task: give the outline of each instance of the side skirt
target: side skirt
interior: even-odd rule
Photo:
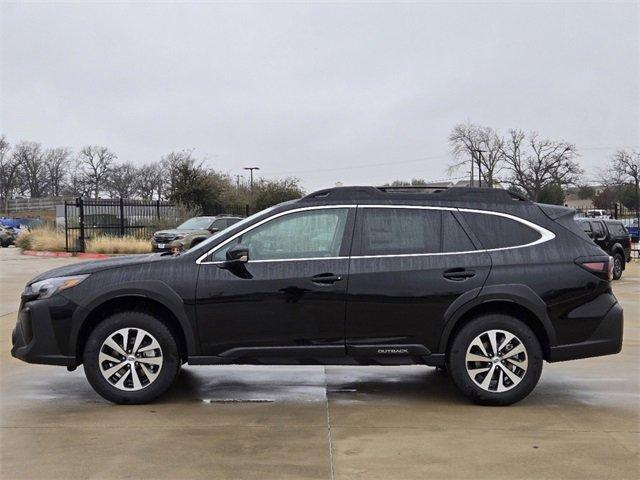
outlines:
[[[188,361],[189,365],[228,365],[232,364],[245,365],[414,365],[445,366],[445,354],[432,354],[424,346],[416,345],[391,346],[387,345],[360,345],[356,347],[348,346],[346,352],[344,346],[300,346],[235,348],[224,352],[216,356],[189,356]]]

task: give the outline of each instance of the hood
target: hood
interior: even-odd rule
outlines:
[[[207,230],[201,229],[170,229],[166,230],[156,231],[153,236],[170,236],[183,235],[185,236],[194,233],[204,232],[211,233]]]
[[[56,277],[89,274],[104,270],[164,260],[173,257],[159,254],[136,255],[117,257],[83,262],[56,268],[40,274],[29,281],[27,285],[44,279]]]

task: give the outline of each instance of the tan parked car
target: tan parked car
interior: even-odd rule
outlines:
[[[228,215],[220,215],[216,216],[208,216],[194,217],[184,222],[175,229],[165,230],[155,232],[151,240],[152,250],[156,252],[170,251],[176,248],[180,250],[186,250],[199,243],[214,234],[232,225],[242,219],[241,217]]]

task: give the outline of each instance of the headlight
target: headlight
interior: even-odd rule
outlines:
[[[40,299],[48,298],[59,292],[76,286],[89,276],[88,274],[84,275],[57,277],[47,279],[39,281],[27,286],[23,295]]]
[[[181,239],[185,237],[187,235],[185,234],[179,234],[175,236],[173,240]]]

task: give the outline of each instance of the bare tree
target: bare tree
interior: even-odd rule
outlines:
[[[110,151],[107,147],[91,145],[82,148],[78,155],[78,157],[85,172],[86,178],[93,188],[91,188],[94,198],[98,198],[102,190],[106,188],[107,178],[112,168],[113,163],[117,158],[116,154]]]
[[[137,190],[138,170],[132,163],[123,163],[112,168],[109,174],[106,184],[106,188],[111,197],[130,198],[134,196]]]
[[[65,187],[62,192],[66,195],[71,195],[77,197],[85,197],[90,195],[92,190],[92,185],[89,180],[83,169],[83,165],[79,158],[75,158],[71,169],[70,170]]]
[[[165,185],[168,179],[166,178],[167,174],[164,170],[165,170],[163,162],[158,162],[154,163],[149,163],[142,166],[138,169],[138,175],[136,185],[139,196],[146,200],[152,200],[155,193],[156,199],[162,199],[165,191]]]
[[[13,193],[18,179],[19,169],[19,164],[16,160],[10,153],[10,145],[5,136],[4,135],[0,137],[0,195],[4,202],[4,207],[5,215],[8,215],[8,202]]]
[[[31,198],[39,198],[45,195],[48,190],[48,179],[44,160],[45,154],[40,143],[32,142],[22,141],[15,146],[13,152],[13,157],[19,165],[19,176],[21,184],[19,188],[24,192],[28,191]]]
[[[449,167],[449,173],[467,166],[474,170],[480,162],[482,181],[490,187],[495,184],[497,174],[503,169],[503,156],[502,158],[504,140],[493,128],[469,123],[455,125],[448,139],[456,162]],[[477,177],[480,179],[480,172]],[[470,165],[473,160],[473,166]]]
[[[49,149],[45,152],[44,159],[44,163],[46,174],[48,178],[49,192],[52,196],[60,196],[64,186],[64,181],[67,176],[69,161],[71,152],[68,148],[62,147]]]
[[[635,184],[635,199],[636,213],[638,225],[640,228],[640,152],[635,151],[631,152],[624,150],[618,150],[614,156],[613,163],[613,170],[620,173],[623,178],[630,180]]]
[[[528,197],[535,201],[546,187],[553,185],[564,187],[576,184],[582,172],[576,160],[578,155],[574,145],[564,141],[556,141],[540,138],[537,133],[533,132],[527,137],[523,131],[518,129],[512,129],[504,143],[502,153],[506,164],[511,173],[508,183],[524,191]]]

